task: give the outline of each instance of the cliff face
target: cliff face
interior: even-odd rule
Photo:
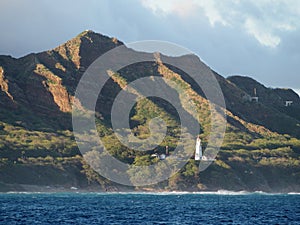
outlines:
[[[96,184],[103,188],[118,186],[96,174],[81,158],[72,134],[71,113],[76,87],[81,77],[91,63],[100,56],[111,49],[124,44],[115,38],[111,38],[89,31],[85,31],[69,41],[51,50],[15,59],[8,56],[0,56],[0,184],[75,185],[85,187]],[[216,162],[205,172],[198,174],[195,160],[191,160],[185,168],[165,183],[159,184],[155,188],[190,190],[217,189],[219,188],[256,190],[261,189],[271,191],[275,180],[282,179],[276,188],[280,190],[299,190],[300,165],[299,159],[300,145],[300,100],[298,95],[290,89],[270,89],[250,78],[237,76],[226,79],[215,73],[225,97],[228,125],[223,145]],[[139,154],[121,145],[111,131],[110,112],[114,98],[132,81],[152,74],[154,83],[156,76],[171,80],[181,86],[184,92],[189,94],[196,107],[198,115],[195,119],[200,125],[203,133],[201,134],[205,145],[209,134],[211,122],[208,101],[202,91],[188,75],[173,66],[163,64],[159,59],[160,55],[155,55],[156,62],[145,62],[131,65],[118,71],[112,71],[108,73],[111,78],[105,85],[99,96],[96,108],[97,123],[99,134],[105,141],[111,154],[124,162],[137,165],[151,163],[149,156],[152,152]],[[148,121],[158,115],[168,122],[168,137],[153,151],[162,152],[168,144],[171,154],[177,143],[179,120],[173,106],[159,99],[149,98],[137,103],[130,116],[130,126],[134,133],[142,139],[149,135]],[[50,177],[61,173],[70,178],[70,182],[60,178],[48,180],[44,177],[39,180],[35,176],[42,176],[45,170]],[[254,89],[259,102],[253,102],[250,98],[255,96]],[[286,101],[293,101],[292,106],[285,106]],[[166,87],[173,88],[172,83],[166,82]],[[131,90],[131,94],[138,95],[138,90]],[[181,99],[179,94],[178,101],[185,107]]]
[[[73,96],[77,83],[88,66],[98,57],[105,52],[117,46],[123,44],[114,38],[109,38],[90,31],[85,31],[76,37],[52,50],[36,54],[31,54],[20,59],[16,59],[5,56],[0,56],[0,70],[1,96],[0,103],[7,108],[14,108],[18,110],[26,112],[23,119],[28,125],[32,125],[32,121],[27,119],[28,114],[36,115],[47,123],[49,116],[52,124],[48,124],[48,127],[53,127],[62,126],[62,128],[71,128],[70,120],[66,122],[66,118],[71,111],[71,103],[73,100]]]
[[[15,105],[14,102],[13,96],[10,94],[8,86],[8,81],[4,75],[4,71],[2,67],[0,67],[0,81],[1,97],[3,106],[6,105],[9,107],[13,107]]]

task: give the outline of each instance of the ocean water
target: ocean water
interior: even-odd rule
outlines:
[[[284,194],[273,194],[237,192],[222,192],[210,193],[211,192],[201,193],[10,193],[0,194],[0,224],[93,224],[300,224],[300,195],[296,193]]]

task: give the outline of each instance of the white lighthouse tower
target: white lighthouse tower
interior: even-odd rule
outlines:
[[[196,160],[198,161],[202,159],[202,151],[201,140],[199,136],[198,135],[196,142],[196,147],[195,156],[195,160]]]

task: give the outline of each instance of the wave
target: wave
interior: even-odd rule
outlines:
[[[170,192],[164,191],[158,192],[150,191],[133,191],[131,192],[96,192],[93,194],[102,195],[110,195],[108,194],[117,195],[115,194],[124,195],[179,195],[190,194],[194,194],[191,192],[180,192],[174,191]]]
[[[284,195],[287,193],[275,193],[260,191],[248,192],[250,191],[235,191],[223,190],[219,190],[215,192],[196,192],[194,193],[205,194],[222,195]]]
[[[241,195],[252,194],[249,192],[243,191],[233,192],[235,191],[219,190],[217,191],[201,191],[197,192],[179,191],[169,191],[153,192],[142,191],[144,192],[112,192],[111,194],[123,194],[142,195]],[[99,194],[109,194],[111,193],[96,193]]]
[[[54,192],[56,191],[50,192],[28,191],[13,191],[2,193],[0,193],[1,194],[28,194],[26,195],[35,194],[50,194],[48,195],[55,194],[62,195],[66,194],[93,195],[147,195],[222,195],[226,196],[253,195],[300,195],[300,193],[298,192],[280,193],[271,193],[260,191],[251,192],[247,191],[237,191],[223,190],[220,190],[216,191],[200,191],[196,192],[180,191],[157,191],[159,192],[151,191],[134,191],[128,192],[124,191],[116,192],[92,192],[78,191],[74,192],[74,191],[70,192],[66,191]]]
[[[49,192],[37,192],[27,191],[29,192],[25,191],[8,191],[10,192],[1,193],[4,194],[53,194]]]
[[[293,192],[287,193],[273,193],[261,191],[257,191],[251,192],[243,190],[241,191],[220,190],[219,190],[217,191],[205,191],[191,192],[185,191],[159,192],[119,192],[117,193],[124,194],[137,194],[156,195],[229,195],[237,195],[235,196],[242,195],[282,195],[291,194],[289,195],[295,194],[293,195],[299,194],[300,196],[300,193]]]
[[[145,191],[129,192],[98,192],[94,194],[97,194],[101,195],[110,194],[115,194],[134,195],[255,195],[253,194],[260,195],[282,195],[285,193],[269,193],[261,191],[250,192],[246,191],[235,191],[223,190],[220,190],[216,191],[201,191],[197,192],[179,191],[173,191],[167,192],[169,191],[153,192],[155,191],[149,192]]]
[[[289,192],[288,195],[300,195],[300,193],[298,192]]]
[[[253,194],[253,193],[245,191],[237,191],[221,190],[217,190],[219,191],[215,191],[201,192],[194,192],[195,194],[199,194],[214,195],[246,195]]]

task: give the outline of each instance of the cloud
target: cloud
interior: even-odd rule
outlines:
[[[207,0],[209,1],[194,1],[194,3],[204,10],[205,14],[209,21],[211,25],[212,26],[213,26],[217,23],[219,23],[223,25],[224,26],[228,25],[228,23],[226,20],[226,19],[221,13],[219,9],[216,4],[218,4],[219,3],[215,1],[211,1]]]
[[[187,4],[185,0],[166,0],[162,1],[156,0],[141,0],[144,7],[145,7],[151,10],[157,15],[166,15],[170,14],[190,16],[196,13],[200,14],[208,19],[209,23],[213,27],[217,24],[224,26],[238,27],[241,32],[247,33],[253,37],[263,46],[275,48],[281,43],[280,33],[283,31],[293,31],[300,28],[300,1],[294,0],[251,0],[247,1],[233,0],[220,1],[216,0],[189,0]],[[185,3],[191,7],[181,7]]]
[[[197,8],[202,10],[202,12],[208,19],[211,25],[213,26],[217,23],[219,23],[225,26],[227,23],[220,14],[220,13],[217,7],[215,6],[216,2],[214,1],[204,1],[188,0],[182,1],[184,0],[167,0],[163,1],[159,0],[141,0],[141,4],[142,3],[144,7],[148,8],[151,10],[157,15],[161,16],[165,16],[171,14],[175,14],[180,16],[181,17],[186,17],[190,16],[195,13],[197,13]]]
[[[185,15],[189,13],[191,9],[190,5],[191,1],[188,0],[188,1],[185,7],[184,6],[183,2],[180,0],[167,1],[153,0],[141,0],[142,5],[147,8],[148,8],[153,11],[156,15],[163,15],[163,16],[173,13],[180,15],[180,16]],[[182,8],[180,7],[183,6]]]
[[[279,36],[275,35],[270,32],[265,31],[264,27],[261,27],[258,21],[253,18],[250,18],[250,17],[246,19],[245,23],[245,27],[248,33],[252,35],[256,38],[259,43],[265,46],[274,48],[280,44],[281,40]]]

